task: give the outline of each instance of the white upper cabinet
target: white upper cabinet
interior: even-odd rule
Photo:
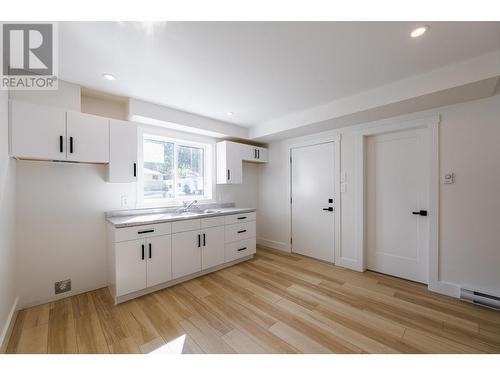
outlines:
[[[266,148],[249,145],[241,145],[246,147],[246,153],[245,151],[243,160],[246,161],[254,162],[259,163],[264,163],[268,161],[267,150]]]
[[[43,106],[29,103],[11,101],[10,106],[10,126],[11,156],[22,158],[49,160],[66,160],[66,111],[60,108]]]
[[[14,101],[10,101],[10,148],[11,156],[19,158],[96,163],[109,163],[109,119],[102,117],[78,112],[68,111],[61,108]]]
[[[67,111],[67,161],[74,161],[92,163],[109,163],[109,119],[103,117],[77,112]]]
[[[263,163],[268,161],[267,149],[239,143],[227,141],[217,143],[217,184],[242,184],[242,162],[245,161]]]
[[[137,131],[137,125],[131,122],[110,119],[110,150],[108,176],[108,182],[115,182],[119,183],[134,182],[137,180],[137,144],[138,140]]]

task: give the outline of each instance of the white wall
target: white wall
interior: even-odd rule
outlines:
[[[16,195],[15,185],[16,177],[16,161],[8,157],[8,95],[6,91],[0,91],[0,346],[2,346],[7,329],[11,313],[16,301],[16,294],[14,277],[15,273],[15,221],[16,213],[15,209]]]
[[[500,221],[497,216],[500,211],[500,145],[500,95],[489,98],[413,114],[396,119],[388,119],[387,122],[402,121],[409,119],[440,114],[442,119],[440,127],[440,172],[456,172],[456,183],[452,185],[441,185],[440,200],[440,280],[459,285],[463,285],[500,295],[500,273],[498,269],[500,262]],[[341,150],[341,170],[347,173],[347,192],[341,196],[341,250],[343,265],[354,268],[360,263],[355,248],[355,186],[354,182],[355,136],[352,129],[347,128],[271,143],[269,152],[270,164],[261,166],[258,213],[258,241],[265,245],[271,245],[289,251],[290,225],[288,187],[288,146],[304,139],[312,139],[342,133]]]

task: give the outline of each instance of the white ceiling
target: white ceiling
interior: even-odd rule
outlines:
[[[244,126],[254,126],[299,111],[425,72],[500,48],[500,22],[429,22],[425,23],[407,22],[168,22],[142,23],[118,22],[61,22],[59,28],[59,75],[61,79],[119,95],[128,96]],[[423,24],[430,24],[430,31],[420,38],[413,39],[408,36],[414,27]],[[116,81],[103,80],[102,73],[111,73],[117,77]],[[233,116],[226,116],[227,111],[235,112]]]

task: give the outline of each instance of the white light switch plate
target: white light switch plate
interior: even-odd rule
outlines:
[[[346,183],[342,183],[340,186],[340,192],[342,193],[346,193],[347,189],[347,185]]]

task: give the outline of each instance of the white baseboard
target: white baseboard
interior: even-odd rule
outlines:
[[[428,289],[431,291],[441,294],[456,298],[460,298],[460,288],[459,286],[455,284],[442,281],[438,281],[432,282],[430,281],[428,285]]]
[[[0,353],[5,353],[15,322],[17,316],[18,308],[19,297],[16,297],[10,312],[7,320],[2,330],[0,338]]]
[[[76,295],[84,293],[103,288],[108,286],[107,284],[103,284],[93,287],[84,289],[76,290],[66,293],[59,294],[45,299],[33,301],[22,301],[18,309],[23,309],[44,304],[66,298]]]
[[[264,246],[290,253],[291,251],[290,244],[285,243],[266,239],[262,238],[257,238],[257,244],[260,245]]]

